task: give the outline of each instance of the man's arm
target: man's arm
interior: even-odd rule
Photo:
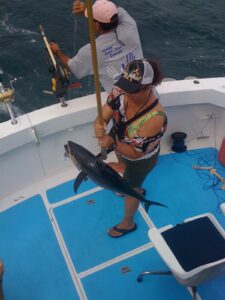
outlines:
[[[50,47],[52,51],[52,52],[60,61],[65,67],[69,67],[68,66],[67,64],[70,58],[61,51],[58,44],[53,42],[50,43]]]
[[[68,62],[71,58],[64,54],[61,50],[58,44],[53,42],[51,42],[50,45],[50,47],[53,53],[60,61],[65,67],[68,67]],[[84,13],[86,9],[86,4],[83,2],[78,0],[74,0],[72,6],[72,12],[73,14],[77,14],[84,15]]]
[[[119,22],[119,26],[122,25],[135,26],[136,28],[136,23],[134,19],[130,16],[126,10],[121,7],[118,7],[118,12]]]

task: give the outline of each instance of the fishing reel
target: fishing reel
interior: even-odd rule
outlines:
[[[0,77],[0,103],[9,103],[14,101],[15,100],[15,96],[14,89],[12,83],[16,81],[17,80],[16,78],[10,81],[10,86],[12,87],[8,88],[5,88],[2,82]]]
[[[6,88],[4,87],[0,76],[0,104],[5,104],[11,119],[13,125],[17,124],[17,122],[15,114],[13,110],[13,108],[11,104],[15,99],[15,95],[14,90],[12,83],[16,81],[17,79],[18,78],[14,78],[14,79],[10,81],[10,88]],[[1,75],[3,72],[0,72]],[[1,68],[0,70],[1,71]]]
[[[70,82],[69,74],[68,70],[57,62],[56,64],[56,68],[52,65],[50,65],[49,70],[49,71],[52,75],[52,91],[55,95],[57,97],[62,97],[66,95]]]
[[[2,103],[13,102],[15,99],[14,94],[14,90],[10,88],[4,88],[1,82],[0,85],[0,103]]]
[[[60,99],[61,105],[61,106],[65,107],[67,105],[64,98],[67,93],[67,91],[69,84],[69,75],[65,67],[63,67],[61,63],[57,61],[56,60],[53,54],[43,28],[40,24],[39,29],[39,30],[44,42],[49,64],[49,71],[52,75],[52,92],[56,97]],[[47,93],[49,93],[48,90]]]
[[[48,68],[51,75],[52,91],[43,91],[44,93],[49,94],[53,94],[60,100],[62,108],[67,106],[65,99],[66,94],[67,95],[68,88],[75,88],[80,87],[80,84],[76,83],[72,85],[70,85],[70,74],[68,70],[54,55],[50,47],[42,25],[39,25],[39,30],[44,42],[47,55],[48,59],[49,68]]]

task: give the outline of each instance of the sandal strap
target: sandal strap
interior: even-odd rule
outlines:
[[[116,227],[119,225],[115,225],[113,228],[113,230],[117,231],[117,232],[125,234],[123,233],[127,233],[136,229],[137,227],[136,222],[134,226],[134,227],[130,229],[124,229]]]

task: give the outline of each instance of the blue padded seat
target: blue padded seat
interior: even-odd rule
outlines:
[[[196,219],[190,222],[179,224],[161,233],[166,242],[184,270],[187,272],[200,266],[214,262],[219,260],[225,258],[225,240],[207,216],[200,218]]]

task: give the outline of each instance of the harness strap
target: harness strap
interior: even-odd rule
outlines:
[[[148,112],[152,110],[153,108],[157,106],[158,102],[159,102],[157,98],[152,104],[147,107],[142,111],[134,116],[130,119],[124,122],[123,122],[126,127],[128,126],[137,119],[144,115]]]

